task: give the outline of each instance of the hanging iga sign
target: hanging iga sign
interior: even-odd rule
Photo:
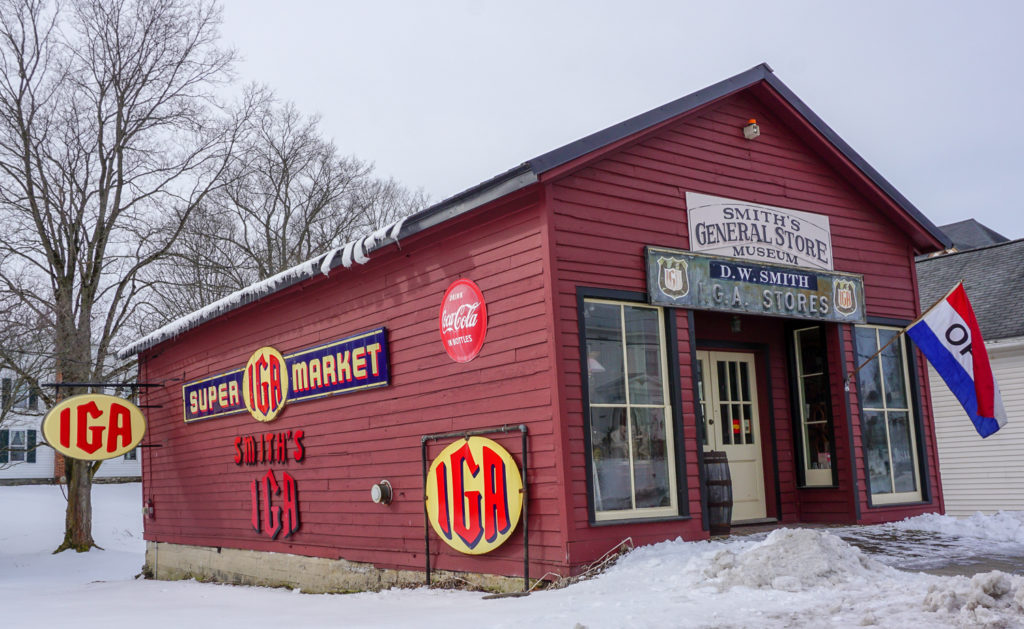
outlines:
[[[691,250],[696,252],[818,269],[833,270],[833,259],[829,218],[824,215],[718,197],[686,191],[687,212]]]
[[[129,452],[141,442],[146,430],[146,423],[142,411],[134,404],[121,398],[100,394],[85,394],[71,397],[54,406],[43,419],[41,430],[47,443],[56,450],[67,457],[83,460],[103,460],[115,458]]]
[[[184,421],[188,423],[248,411],[257,421],[269,422],[275,419],[287,403],[307,401],[323,397],[385,386],[389,385],[389,370],[386,328],[373,330],[285,355],[270,347],[262,347],[252,354],[245,367],[183,385]]]
[[[847,323],[865,323],[863,276],[847,273],[816,271],[789,266],[753,263],[738,259],[703,255],[676,250],[647,246],[646,255],[649,300],[651,304],[696,309]]]
[[[434,459],[427,476],[425,494],[427,516],[433,529],[449,546],[465,554],[484,554],[497,548],[510,538],[521,516],[523,493],[522,476],[512,456],[499,444],[489,439],[475,436],[459,440],[449,445]]]

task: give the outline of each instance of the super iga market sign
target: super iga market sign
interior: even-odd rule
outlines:
[[[482,292],[474,282],[468,279],[459,279],[451,284],[443,298],[439,317],[440,333],[445,350],[454,361],[462,363],[470,361],[478,355],[483,345],[487,329],[487,311]]]
[[[182,389],[185,423],[204,420],[248,411],[257,421],[266,422],[274,420],[287,403],[307,401],[324,397],[389,385],[389,368],[386,328],[379,328],[285,355],[270,347],[261,347],[251,355],[245,367],[185,384]]]

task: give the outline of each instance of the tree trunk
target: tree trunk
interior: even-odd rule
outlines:
[[[91,506],[92,466],[92,461],[74,459],[65,457],[65,467],[67,478],[67,496],[68,500],[66,513],[65,536],[63,542],[53,553],[71,549],[80,552],[85,552],[93,547],[97,547],[92,536],[92,510]]]

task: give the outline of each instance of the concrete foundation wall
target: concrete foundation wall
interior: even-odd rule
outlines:
[[[295,588],[308,593],[340,593],[381,590],[396,587],[420,587],[426,584],[424,572],[419,571],[379,569],[370,564],[297,555],[226,548],[193,546],[147,541],[145,573],[149,578],[168,580],[194,579],[232,584]],[[497,592],[517,592],[523,589],[523,579],[490,575],[444,571],[432,571],[432,584],[436,586]]]

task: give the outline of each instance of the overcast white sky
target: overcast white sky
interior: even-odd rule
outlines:
[[[265,83],[306,112],[321,114],[323,130],[344,152],[375,163],[379,174],[393,176],[438,201],[540,154],[743,71],[763,61],[830,126],[938,226],[973,217],[1011,239],[1024,237],[1024,208],[1016,190],[1024,179],[1024,104],[1022,82],[1024,2],[881,1],[835,2],[533,1],[334,2],[305,0],[225,0],[224,40],[241,52],[240,79]]]

